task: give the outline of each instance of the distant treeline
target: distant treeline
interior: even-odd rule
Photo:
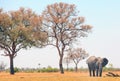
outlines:
[[[14,68],[15,72],[24,72],[28,73],[39,72],[43,73],[44,72],[59,72],[59,68],[54,68],[50,66],[46,67],[40,68],[20,68],[16,67]],[[120,68],[110,68],[107,67],[103,68],[103,71],[120,71]],[[82,67],[78,69],[78,72],[82,72],[80,71],[87,72],[88,70],[88,68],[84,68]],[[74,72],[75,72],[75,68],[67,68],[69,69],[64,69],[65,71]],[[9,69],[3,69],[5,70],[0,70],[0,71],[9,72]]]

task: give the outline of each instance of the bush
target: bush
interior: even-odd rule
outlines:
[[[109,67],[108,69],[108,67],[104,67],[103,70],[106,71],[120,71],[120,68],[113,68]]]
[[[67,70],[73,72],[74,70],[74,68],[70,68]]]
[[[53,68],[49,66],[46,68],[45,67],[43,68],[38,70],[37,72],[56,72],[60,71],[56,68]]]
[[[20,69],[16,67],[14,69],[15,74],[16,72],[20,72]]]
[[[32,73],[38,71],[34,68],[22,68],[21,71],[24,72],[28,73]]]
[[[60,70],[57,68],[53,68],[50,66],[49,65],[46,69],[45,67],[40,69],[38,68],[34,69],[36,68],[19,68],[15,67],[14,70],[14,72],[24,72],[28,73],[41,72],[58,72]],[[11,69],[6,69],[6,72],[9,72],[10,70]]]
[[[19,68],[15,67],[14,70],[15,74],[17,72],[21,72],[21,70]],[[10,72],[10,69],[9,68],[4,71],[9,72]]]

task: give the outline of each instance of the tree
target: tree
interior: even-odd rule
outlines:
[[[10,60],[10,74],[14,74],[14,70],[13,59],[17,56],[17,52],[24,48],[33,47],[31,46],[42,47],[44,45],[47,39],[47,35],[46,33],[42,31],[41,22],[41,18],[40,16],[35,14],[31,9],[20,8],[20,9],[15,11],[3,12],[2,8],[1,10],[0,8],[0,49],[4,51],[4,54],[1,55],[8,56],[9,56]]]
[[[68,57],[74,62],[75,66],[75,70],[77,73],[78,69],[78,63],[82,60],[89,56],[88,52],[87,54],[86,51],[81,48],[76,48],[78,49],[73,49],[72,51],[71,48],[68,52]]]
[[[50,5],[49,4],[45,10],[44,10],[42,14],[43,20],[43,26],[47,28],[46,29],[45,31],[49,32],[48,33],[49,41],[49,45],[55,46],[57,48],[60,59],[59,60],[59,66],[61,73],[64,73],[62,61],[63,61],[63,58],[65,50],[67,49],[79,38],[87,36],[88,32],[90,31],[92,27],[89,25],[82,24],[84,23],[84,17],[81,17],[77,16],[76,8],[74,4],[70,4],[59,2],[61,3],[57,3]]]
[[[0,65],[0,71],[4,71],[6,66],[8,66],[3,62],[1,62]]]
[[[64,57],[63,61],[67,66],[67,72],[69,69],[69,64],[71,63],[71,59],[67,56],[65,57]]]

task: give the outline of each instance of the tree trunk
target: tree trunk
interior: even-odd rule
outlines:
[[[64,71],[62,61],[63,57],[60,57],[59,66],[61,74],[64,74]]]
[[[67,65],[67,72],[69,70],[68,66],[68,62]]]
[[[75,70],[77,73],[78,69],[77,64],[76,65]]]
[[[13,75],[14,75],[14,69],[13,58],[14,57],[10,56],[10,74]]]

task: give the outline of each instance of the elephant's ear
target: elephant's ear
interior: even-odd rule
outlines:
[[[103,58],[103,62],[102,65],[103,67],[107,65],[108,63],[108,59],[107,58]]]

